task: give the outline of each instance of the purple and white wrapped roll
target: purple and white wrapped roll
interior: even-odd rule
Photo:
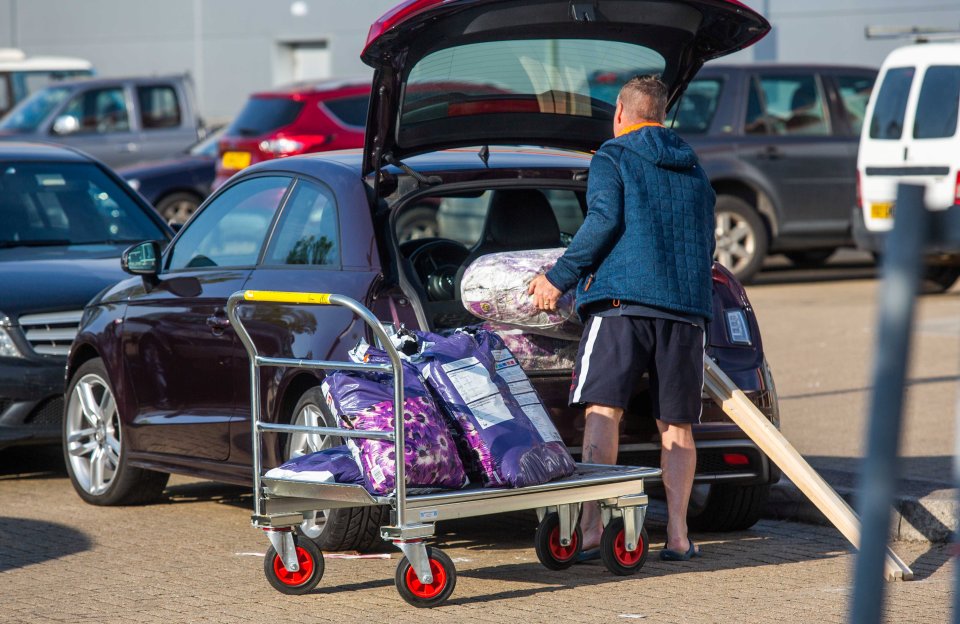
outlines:
[[[269,470],[265,475],[266,477],[291,479],[313,483],[334,483],[360,485],[365,485],[359,466],[351,450],[347,446],[343,445],[294,458],[276,468]]]
[[[459,488],[464,486],[468,481],[453,438],[446,425],[444,418],[423,384],[415,367],[405,362],[403,366],[404,400],[405,479],[409,488]],[[394,431],[393,379],[390,374],[368,374],[338,371],[328,375],[323,384],[323,392],[331,408],[340,418],[345,427],[365,431]],[[347,443],[359,463],[367,491],[377,495],[388,495],[395,487],[395,447],[392,442],[366,439],[350,439]]]
[[[488,322],[482,325],[483,329],[495,332],[503,340],[507,347],[526,371],[534,370],[538,371],[555,370],[572,370],[575,365],[579,341],[562,339],[530,333],[512,326]]]
[[[521,487],[540,484],[573,474],[575,464],[552,423],[536,391],[514,357],[495,333],[481,330],[474,335],[461,331],[447,337],[421,333],[422,349],[414,361],[458,431],[461,448],[469,453],[465,463],[469,469],[479,470],[481,482],[486,486]]]
[[[461,300],[467,311],[481,319],[512,326],[534,333],[561,339],[579,340],[582,334],[583,327],[576,310],[575,291],[569,291],[563,294],[558,302],[556,311],[546,312],[538,310],[532,296],[527,294],[528,285],[535,276],[550,269],[564,252],[563,248],[552,249],[502,252],[481,256],[467,267],[461,281]]]

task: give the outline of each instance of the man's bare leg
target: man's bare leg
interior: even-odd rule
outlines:
[[[584,463],[615,464],[618,456],[619,424],[623,414],[623,408],[589,404],[586,409],[582,459]],[[597,547],[600,543],[602,530],[599,506],[596,502],[584,504],[580,525],[583,535],[583,550]]]
[[[661,435],[661,466],[663,473],[663,482],[666,492],[668,512],[667,535],[667,549],[685,553],[689,548],[688,531],[686,516],[696,468],[696,451],[691,424],[669,424],[658,420],[657,424]]]

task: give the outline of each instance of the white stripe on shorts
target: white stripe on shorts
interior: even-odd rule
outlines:
[[[580,403],[581,393],[586,381],[589,368],[590,360],[603,317],[595,316],[594,315],[584,350],[583,358],[578,383],[573,396],[573,403]]]

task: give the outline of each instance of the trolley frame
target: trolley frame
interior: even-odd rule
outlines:
[[[380,528],[380,537],[395,544],[406,556],[418,578],[427,585],[433,581],[424,539],[434,536],[436,521],[532,509],[536,510],[541,521],[548,512],[558,513],[561,545],[569,546],[584,502],[599,501],[604,526],[617,517],[623,517],[626,550],[636,551],[648,504],[643,479],[661,475],[657,468],[579,464],[573,476],[540,485],[516,488],[474,488],[407,495],[404,461],[396,461],[395,491],[387,496],[373,496],[359,485],[311,482],[289,478],[270,478],[263,476],[261,435],[265,432],[296,432],[352,438],[386,440],[395,443],[395,458],[405,458],[404,447],[402,360],[381,323],[370,310],[352,298],[336,294],[246,290],[236,292],[228,298],[227,314],[249,356],[252,435],[254,526],[265,530],[285,568],[292,572],[299,570],[293,530],[315,512],[337,508],[382,505],[391,507],[391,524]],[[393,376],[394,431],[358,431],[350,429],[269,423],[261,420],[260,369],[266,367],[386,372]],[[378,364],[261,356],[237,311],[240,305],[255,303],[338,306],[347,308],[363,321],[389,357],[389,364]]]

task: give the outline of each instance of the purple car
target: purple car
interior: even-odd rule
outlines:
[[[282,158],[248,167],[210,197],[171,243],[146,242],[128,249],[123,266],[132,276],[90,302],[70,353],[63,436],[69,473],[80,496],[92,504],[117,505],[156,500],[172,472],[242,484],[252,482],[247,356],[224,312],[228,295],[241,289],[334,292],[360,300],[384,321],[431,332],[479,323],[457,298],[464,265],[487,252],[563,247],[578,225],[569,218],[571,204],[584,211],[590,152],[611,136],[615,93],[594,91],[589,78],[595,71],[661,73],[675,100],[705,61],[746,47],[770,29],[764,18],[738,3],[722,0],[655,0],[575,2],[568,0],[416,0],[400,5],[373,25],[362,59],[376,69],[364,150]],[[691,523],[701,531],[745,528],[756,521],[778,471],[748,437],[705,397],[702,423],[695,431],[698,448],[697,492],[691,507]],[[709,353],[773,422],[778,422],[777,399],[753,310],[741,285],[719,265],[714,272],[714,321],[709,328]],[[343,308],[260,306],[240,311],[262,355],[346,360],[347,351],[372,335]],[[320,389],[322,373],[304,370],[280,370],[261,376],[264,419],[279,422],[334,424]],[[440,235],[401,242],[397,227],[406,212],[427,201],[440,206],[470,200],[486,212],[482,231],[466,243]],[[326,550],[366,548],[379,541],[377,527],[385,523],[389,510],[377,507],[323,512],[303,529]],[[645,380],[637,388],[622,431],[620,463],[659,465],[659,442]],[[567,408],[570,369],[528,370],[567,446],[577,455],[583,428],[582,410]],[[296,434],[265,438],[265,465],[275,467],[289,458],[339,444],[341,440]]]

